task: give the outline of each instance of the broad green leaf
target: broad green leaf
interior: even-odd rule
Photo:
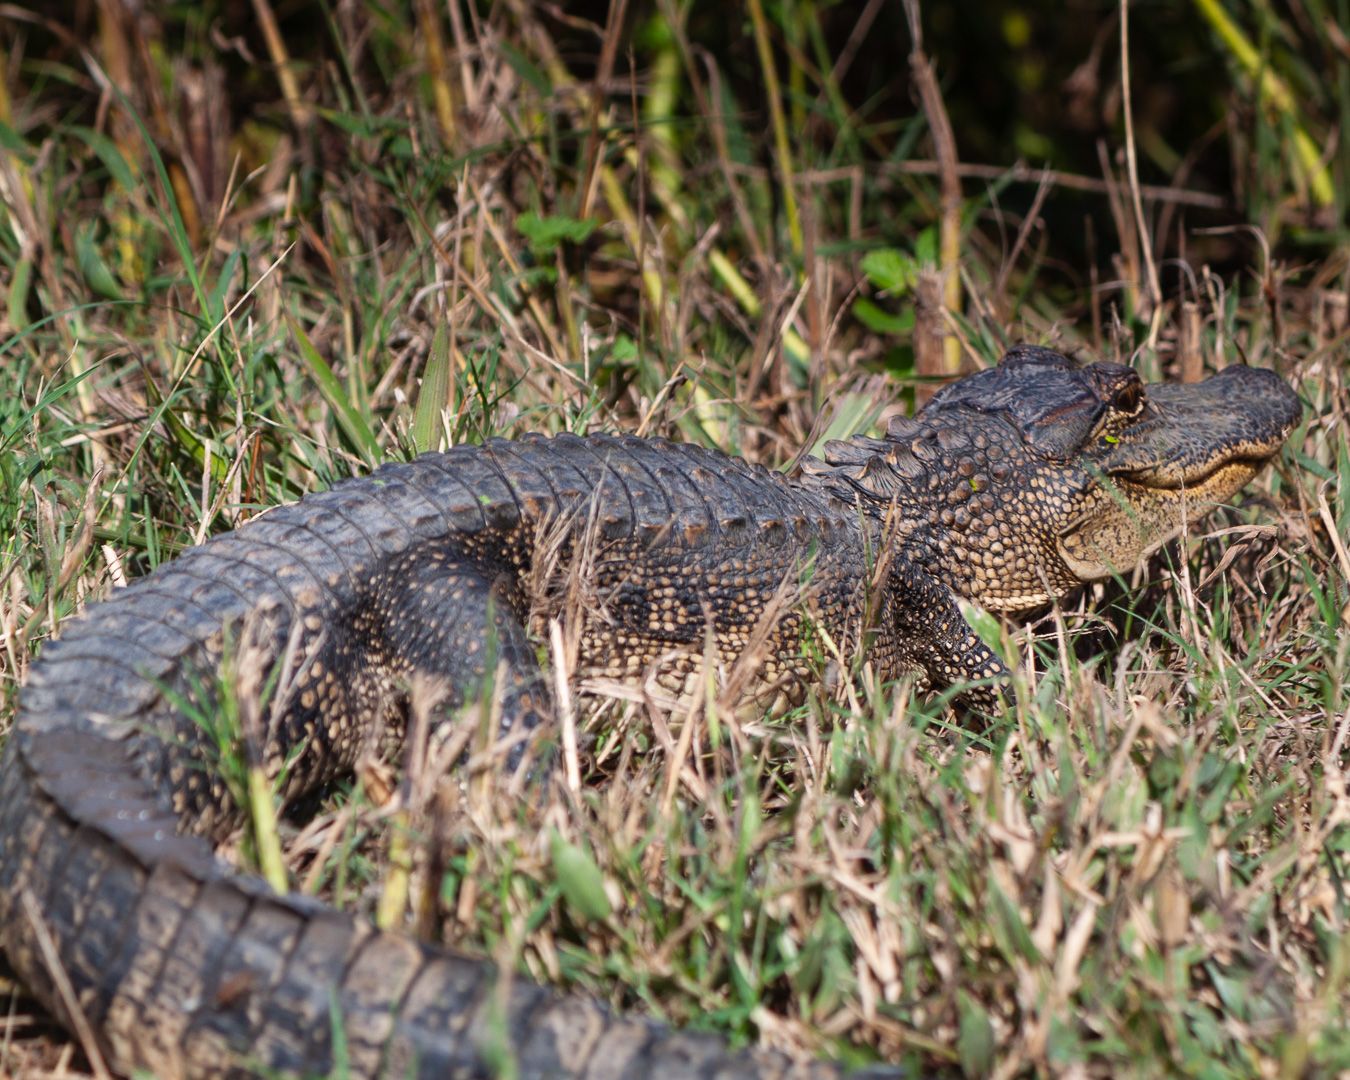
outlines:
[[[84,141],[102,162],[115,181],[127,192],[134,191],[138,185],[137,178],[116,143],[105,134],[86,127],[76,126],[70,129],[74,135]]]
[[[26,311],[32,278],[33,264],[31,259],[21,258],[15,263],[7,298],[7,307],[9,323],[14,330],[20,331],[29,325]]]
[[[896,296],[903,295],[914,283],[916,270],[915,261],[911,256],[895,248],[883,248],[868,252],[861,260],[861,268],[871,284]]]
[[[1010,652],[1004,627],[998,618],[987,611],[963,599],[958,599],[958,605],[968,624],[981,640],[987,646],[1010,668],[1016,667],[1018,658],[1015,652]]]
[[[995,1034],[989,1016],[983,1005],[973,996],[961,989],[958,994],[959,1027],[957,1049],[962,1070],[967,1077],[988,1076],[992,1067],[996,1045]]]
[[[448,326],[442,319],[437,324],[414,410],[413,441],[417,452],[422,453],[438,448],[442,412],[449,403],[451,360]]]
[[[920,232],[914,243],[915,261],[919,266],[936,266],[938,262],[938,234],[936,228],[930,226]]]
[[[562,215],[542,217],[531,210],[518,215],[515,228],[525,237],[536,254],[550,253],[564,242],[583,243],[597,227],[594,219],[577,219]]]
[[[574,915],[584,922],[605,920],[612,912],[612,907],[604,887],[603,875],[589,854],[582,847],[566,842],[555,829],[550,835],[550,848],[554,873],[566,902]]]
[[[76,259],[79,270],[87,285],[96,293],[108,299],[122,299],[122,288],[105,261],[94,237],[94,227],[91,225],[77,229],[75,236]]]
[[[912,331],[915,321],[914,309],[908,308],[897,315],[886,311],[865,297],[859,297],[853,305],[854,315],[869,329],[877,333],[886,334],[903,334]]]

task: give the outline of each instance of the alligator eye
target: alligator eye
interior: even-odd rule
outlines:
[[[1132,380],[1123,385],[1116,392],[1112,400],[1112,408],[1117,412],[1130,416],[1137,415],[1144,405],[1144,391],[1143,386],[1140,382]]]

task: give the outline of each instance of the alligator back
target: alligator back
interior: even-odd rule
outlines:
[[[297,745],[305,750],[288,775],[292,795],[349,768],[373,728],[398,730],[406,711],[406,675],[427,624],[405,619],[429,563],[486,580],[523,621],[542,600],[534,574],[542,550],[573,556],[584,547],[601,602],[583,639],[582,666],[602,673],[632,668],[625,655],[687,643],[693,655],[710,626],[729,657],[750,638],[773,590],[795,575],[809,582],[818,612],[846,635],[861,613],[862,539],[848,506],[743,462],[698,449],[644,440],[560,437],[464,448],[395,466],[271,512],[188,553],[76,619],[34,666],[0,769],[0,944],[27,985],[121,1070],[144,1068],[159,1076],[208,1076],[257,1068],[280,1074],[325,1073],[342,1061],[352,1076],[481,1074],[489,1042],[514,1048],[521,1075],[835,1075],[833,1065],[794,1066],[771,1054],[731,1053],[715,1038],[682,1034],[502,975],[488,963],[379,931],[316,903],[280,896],[217,861],[208,842],[236,820],[222,780],[207,767],[200,717],[218,705],[210,680],[221,660],[247,644],[267,671],[301,656],[300,675],[266,726],[265,754],[272,773]],[[788,665],[797,641],[792,627],[769,652]]]

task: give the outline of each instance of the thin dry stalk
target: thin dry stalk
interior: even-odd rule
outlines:
[[[909,64],[910,74],[918,92],[922,109],[927,119],[937,161],[940,189],[939,249],[940,267],[943,276],[942,299],[946,312],[955,315],[961,311],[961,283],[958,263],[961,252],[961,219],[962,195],[955,137],[937,81],[934,64],[924,51],[919,0],[904,0],[911,38]],[[916,372],[923,376],[954,374],[960,369],[960,342],[944,335],[939,367],[929,370],[919,366],[916,348]]]
[[[1141,275],[1140,266],[1139,233],[1131,224],[1131,213],[1127,207],[1126,198],[1112,168],[1105,143],[1099,141],[1097,149],[1107,189],[1108,205],[1122,250],[1115,258],[1122,280],[1119,284],[1125,290],[1131,310],[1140,310],[1139,287]]]
[[[94,1075],[99,1080],[112,1080],[112,1075],[107,1066],[87,1017],[76,996],[68,974],[62,964],[55,943],[43,917],[38,901],[29,888],[23,887],[19,898],[25,915],[31,926],[45,965],[56,987],[66,1012],[74,1028]]]
[[[1145,306],[1141,307],[1141,314],[1150,320],[1149,349],[1155,347],[1160,320],[1161,290],[1153,257],[1151,237],[1144,216],[1139,186],[1137,157],[1133,121],[1129,42],[1129,0],[1120,0],[1120,17],[1119,22],[1121,59],[1122,101],[1125,131],[1125,151],[1129,185],[1139,246],[1142,251],[1146,274]]]
[[[1032,232],[1040,222],[1039,215],[1053,184],[1044,176],[1037,188],[1031,207],[1021,222],[1016,238],[1006,258],[1001,262],[992,292],[1001,304],[1006,305],[1006,289],[1008,278],[1015,266]]]
[[[265,40],[290,117],[297,134],[303,137],[307,135],[310,121],[310,110],[303,98],[298,79],[294,71],[287,47],[269,0],[253,0],[253,7]]]
[[[585,218],[592,214],[597,169],[601,151],[600,123],[605,101],[603,88],[609,85],[618,53],[628,0],[611,0],[601,41],[601,49],[595,77],[590,89],[586,141],[582,159],[585,163],[584,177],[581,186],[582,198],[579,216]]]

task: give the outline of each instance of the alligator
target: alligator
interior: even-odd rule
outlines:
[[[214,846],[241,818],[211,758],[199,714],[221,706],[220,664],[247,644],[259,685],[273,687],[258,751],[288,801],[351,771],[361,752],[402,731],[417,678],[432,677],[445,689],[433,722],[450,725],[468,696],[489,685],[500,707],[503,759],[536,774],[549,759],[518,752],[546,741],[555,706],[532,636],[547,617],[575,619],[577,675],[684,683],[710,662],[724,670],[751,656],[745,695],[766,707],[796,701],[821,668],[809,645],[826,632],[844,657],[864,656],[877,674],[960,691],[970,712],[991,708],[1009,672],[961,615],[962,599],[1001,613],[1041,607],[1075,586],[1128,568],[1243,486],[1278,450],[1302,411],[1297,396],[1276,373],[1235,364],[1194,385],[1147,385],[1126,365],[1076,363],[1049,349],[1018,345],[996,366],[947,385],[914,417],[892,420],[884,437],[835,441],[785,475],[697,446],[610,435],[499,438],[395,464],[268,512],[189,551],[72,619],[33,665],[0,764],[0,948],[29,990],[116,1071],[168,1077],[232,1075],[469,1076],[493,1073],[488,1043],[510,1048],[519,1077],[834,1077],[843,1066],[728,1045],[502,973],[486,960],[376,928],[313,900],[281,895],[224,862]],[[560,578],[582,583],[585,602],[566,608]]]

